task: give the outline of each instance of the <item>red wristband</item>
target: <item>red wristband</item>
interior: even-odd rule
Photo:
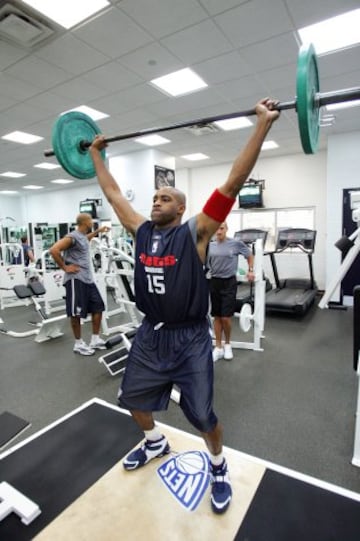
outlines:
[[[236,199],[231,198],[222,194],[217,188],[210,197],[203,208],[203,213],[205,214],[214,220],[221,223],[224,222],[230,211]]]

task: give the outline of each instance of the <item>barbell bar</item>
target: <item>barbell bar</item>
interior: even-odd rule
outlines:
[[[280,111],[293,109],[297,112],[300,137],[303,149],[306,154],[313,154],[317,151],[320,123],[320,108],[327,105],[360,99],[360,87],[349,88],[320,94],[317,58],[313,45],[304,45],[300,48],[297,64],[296,87],[296,99],[278,104],[277,109]],[[55,123],[52,132],[52,140],[53,150],[48,150],[44,152],[45,157],[55,156],[64,169],[72,176],[84,179],[94,177],[96,173],[91,157],[87,151],[96,135],[102,132],[90,116],[76,111],[71,111],[60,116]],[[256,108],[191,120],[161,127],[148,128],[138,131],[104,138],[106,143],[136,138],[157,133],[195,126],[203,126],[217,121],[256,115]],[[105,159],[105,149],[101,155]]]

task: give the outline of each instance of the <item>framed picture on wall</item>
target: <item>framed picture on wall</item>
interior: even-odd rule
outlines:
[[[154,168],[154,181],[155,189],[158,189],[162,187],[168,186],[175,187],[175,171],[161,166],[155,165]]]

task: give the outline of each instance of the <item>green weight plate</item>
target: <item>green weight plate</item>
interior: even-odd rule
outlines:
[[[317,150],[319,135],[320,113],[316,95],[319,91],[319,77],[316,53],[312,44],[308,45],[303,45],[300,49],[298,58],[296,86],[297,96],[296,104],[301,141],[303,149],[306,154],[314,154]]]
[[[81,141],[93,141],[96,135],[102,133],[91,117],[77,111],[71,111],[60,116],[55,123],[52,132],[52,143],[55,155],[62,166],[69,174],[77,178],[82,179],[92,178],[96,175],[94,166],[90,155],[87,149],[83,149],[79,146]],[[105,158],[105,149],[101,153],[104,160]]]

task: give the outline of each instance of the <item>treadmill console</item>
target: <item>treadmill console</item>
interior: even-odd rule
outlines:
[[[263,242],[263,246],[265,246],[267,235],[267,231],[258,229],[246,229],[235,232],[234,237],[235,240],[239,240],[243,242],[248,245],[253,244],[255,243],[257,239],[261,239]]]
[[[313,252],[315,247],[316,231],[303,228],[289,228],[278,231],[278,233],[275,251],[282,251],[288,248],[298,247],[305,251],[309,253]]]

